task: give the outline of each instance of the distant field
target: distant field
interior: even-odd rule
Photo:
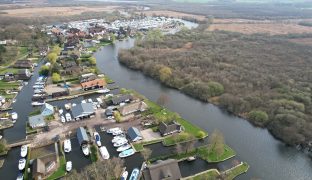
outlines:
[[[243,33],[245,34],[266,33],[272,35],[285,34],[294,33],[298,34],[305,33],[312,33],[312,27],[302,26],[296,23],[300,20],[294,20],[278,22],[272,21],[258,21],[254,20],[238,19],[216,19],[212,25],[208,28],[209,31],[220,30],[230,31]]]
[[[67,16],[78,15],[84,12],[104,12],[102,11],[110,12],[115,10],[120,6],[113,6],[93,7],[81,6],[77,6],[75,7],[45,7],[25,8],[17,9],[1,10],[0,13],[6,13],[2,15],[4,16],[19,17],[35,17],[54,16]]]
[[[194,18],[198,20],[204,20],[205,18],[205,16],[199,15],[190,14],[186,13],[177,12],[173,11],[162,10],[156,11],[158,10],[153,10],[149,11],[144,11],[143,13],[149,16],[156,15],[162,15],[172,17],[178,18],[185,17]]]
[[[290,39],[289,41],[300,44],[312,46],[312,38],[298,38],[294,39]]]
[[[192,3],[205,3],[213,1],[214,0],[175,0],[173,1],[179,2]]]

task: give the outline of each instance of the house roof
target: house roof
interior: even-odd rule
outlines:
[[[95,79],[90,81],[84,82],[82,82],[81,85],[83,88],[87,88],[92,87],[97,85],[100,86],[104,86],[105,85],[105,81],[102,79]]]
[[[161,122],[159,125],[159,130],[161,134],[166,134],[180,129],[181,127],[181,125],[177,123],[174,120],[173,122],[166,124],[165,122]]]
[[[89,141],[88,135],[87,134],[85,128],[81,127],[80,126],[77,130],[77,137],[80,145],[82,145],[84,143]]]
[[[123,106],[119,108],[120,113],[124,116],[125,115],[127,115],[137,111],[142,111],[146,110],[148,106],[142,101],[138,102],[136,102],[129,104]]]
[[[51,105],[47,103],[45,103],[41,108],[41,112],[42,112],[46,109],[48,109],[52,111],[54,111],[54,107]]]
[[[106,109],[105,111],[105,115],[113,115],[113,110],[111,109]]]
[[[177,180],[181,178],[183,178],[182,177],[179,166],[178,165],[178,161],[174,159],[169,159],[162,161],[160,160],[155,163],[148,166],[146,167],[148,168],[143,171],[144,180],[165,180],[163,179],[170,180]]]
[[[37,174],[35,173],[38,173],[45,174],[46,170],[45,172],[45,163],[40,159],[36,159],[34,162],[32,171],[33,177]]]
[[[31,127],[34,127],[42,124],[46,124],[45,119],[44,121],[44,116],[40,114],[39,115],[31,116],[27,119],[29,119],[29,123]]]
[[[135,127],[130,127],[127,131],[128,136],[132,139],[130,140],[133,140],[137,138],[138,137],[142,137],[142,136],[139,130]]]
[[[29,70],[27,69],[20,69],[18,72],[19,75],[23,74],[22,75],[30,73],[29,72]]]
[[[92,113],[94,112],[93,105],[92,103],[80,103],[82,104],[77,104],[77,105],[72,107],[72,114],[74,118],[75,118],[83,114],[87,114]]]
[[[127,100],[132,100],[133,98],[130,94],[126,94],[124,95],[118,96],[114,96],[112,99],[113,104],[119,104],[126,101]]]

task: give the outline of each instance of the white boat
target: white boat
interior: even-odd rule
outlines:
[[[98,132],[94,132],[94,135],[93,133],[95,141],[97,145],[97,146],[101,147],[101,140],[100,136]]]
[[[74,107],[78,104],[73,103],[72,106],[73,107]]]
[[[70,104],[65,104],[65,109],[68,110],[71,108]]]
[[[86,103],[86,100],[82,100],[81,103]]]
[[[126,138],[121,136],[117,136],[112,139],[112,143],[115,143],[121,140],[126,140]]]
[[[131,145],[130,144],[126,144],[117,148],[117,152],[121,152],[131,148]]]
[[[109,153],[106,147],[104,146],[103,146],[99,148],[100,152],[101,155],[103,159],[109,159],[110,157]]]
[[[26,164],[26,160],[27,159],[23,158],[19,160],[18,168],[19,170],[23,170],[25,168]]]
[[[65,117],[67,122],[72,120],[72,118],[70,114],[71,113],[66,113]]]
[[[16,101],[16,99],[14,99],[13,98],[12,103],[15,103]]]
[[[37,89],[35,90],[34,91],[35,94],[40,94],[44,92],[45,91]]]
[[[127,142],[128,144],[128,140],[124,139],[120,140],[113,144],[114,147],[119,147],[126,144]]]
[[[44,102],[32,102],[32,104],[31,102],[32,106],[41,106],[45,104]]]
[[[61,122],[64,123],[66,122],[66,120],[64,116],[62,114],[61,118]]]
[[[72,170],[72,161],[67,161],[66,164],[66,171],[68,172]]]
[[[23,173],[20,172],[17,177],[16,180],[24,180],[24,178]]]
[[[21,148],[21,153],[20,154],[22,158],[23,156],[23,158],[27,156],[28,150],[28,149],[27,145],[22,145]]]
[[[90,103],[93,103],[93,101],[90,97],[87,101]]]
[[[11,114],[12,120],[17,120],[18,118],[18,114],[15,112],[14,112]]]
[[[115,131],[120,130],[122,130],[118,127],[114,128],[111,128],[106,131],[108,133],[113,133]]]
[[[137,180],[140,172],[141,171],[137,168],[133,169],[133,170],[130,176],[129,180]]]
[[[128,157],[134,154],[135,152],[132,148],[130,149],[126,149],[128,150],[123,151],[120,153],[119,154],[120,159],[121,158]]]
[[[101,89],[96,91],[98,93],[106,93],[110,92],[110,90],[106,88],[105,89]]]
[[[63,109],[59,109],[58,113],[59,111],[59,114],[63,114],[64,110],[63,112]]]
[[[121,130],[117,130],[112,133],[114,136],[115,136],[123,134],[123,131]]]
[[[124,171],[122,174],[120,179],[123,180],[127,180],[128,175],[128,171]]]
[[[90,152],[89,147],[89,145],[85,144],[86,145],[82,145],[82,150],[84,155],[87,156],[88,156]]]
[[[1,136],[0,134],[0,140],[3,138],[2,134]]]
[[[100,98],[95,99],[97,100],[98,104],[98,105],[103,103],[102,99]]]
[[[71,143],[70,139],[66,139],[64,142],[64,152],[68,153],[72,150]]]

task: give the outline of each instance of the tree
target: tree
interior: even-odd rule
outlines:
[[[175,152],[178,154],[182,153],[183,151],[183,145],[182,147],[181,143],[177,143],[179,144],[176,144],[175,148]]]
[[[115,35],[112,33],[109,34],[110,40],[113,44],[114,43],[116,39]]]
[[[207,83],[208,85],[209,90],[209,94],[211,97],[215,96],[219,96],[224,93],[224,89],[223,85],[217,82],[215,82],[211,81]]]
[[[187,153],[194,149],[195,145],[195,141],[194,140],[190,140],[192,141],[189,141],[185,143],[184,144],[186,154]]]
[[[153,42],[153,47],[156,48],[156,43],[160,42],[162,41],[164,36],[163,35],[160,29],[151,29],[153,30],[149,30],[147,34],[147,38],[148,40]]]
[[[267,122],[268,120],[268,116],[266,112],[259,110],[253,110],[248,113],[248,118],[254,121],[262,124]]]
[[[7,147],[7,143],[5,139],[4,139],[0,141],[0,154],[3,153],[8,150]]]
[[[222,134],[219,130],[214,130],[214,132],[209,136],[208,141],[208,149],[209,153],[215,153],[217,157],[220,157],[224,152],[224,148],[225,144],[224,142],[224,138]]]
[[[59,55],[61,51],[61,48],[59,46],[55,45],[55,47],[54,45],[51,51],[51,53],[56,53],[54,54]]]
[[[152,153],[152,150],[149,148],[144,148],[142,152],[141,150],[141,153],[145,161],[147,161],[150,157]]]
[[[121,119],[121,115],[118,111],[114,111],[114,115],[116,122],[119,122],[117,123],[121,122],[122,118]]]
[[[163,82],[167,81],[171,76],[172,75],[172,71],[170,67],[164,66],[161,68],[160,67],[159,74],[160,80]]]
[[[61,76],[57,73],[53,73],[52,75],[52,79],[53,83],[56,83],[60,81],[61,80]]]
[[[91,65],[96,65],[96,58],[94,57],[90,57],[88,60]]]
[[[169,97],[165,94],[163,92],[157,100],[157,103],[162,106],[164,107],[169,101]]]
[[[58,57],[56,53],[52,52],[48,54],[47,57],[48,61],[52,64],[56,63],[56,61]]]
[[[196,137],[200,139],[203,139],[206,135],[206,133],[202,131],[200,131],[196,133]]]
[[[44,65],[44,66],[41,67],[39,73],[40,75],[47,76],[49,75],[50,68],[49,67]]]

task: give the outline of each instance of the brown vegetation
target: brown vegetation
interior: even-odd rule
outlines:
[[[155,42],[152,38],[148,38],[141,42],[134,48],[120,52],[119,57],[120,62],[133,69],[139,70],[171,87],[176,88],[189,95],[204,101],[211,101],[224,107],[231,112],[249,119],[253,124],[268,128],[277,137],[289,144],[304,144],[311,140],[312,136],[311,130],[312,126],[312,104],[311,100],[312,76],[311,46],[304,46],[289,42],[286,36],[247,35],[221,31],[210,32],[197,30],[184,30],[174,35],[168,35]],[[182,48],[187,46],[191,48]]]
[[[182,18],[184,17],[196,19],[200,21],[202,21],[206,19],[206,17],[202,15],[198,15],[185,13],[172,11],[164,10],[151,10],[149,11],[143,11],[144,14],[148,16],[155,16],[153,15],[161,16],[165,16],[178,18]]]

